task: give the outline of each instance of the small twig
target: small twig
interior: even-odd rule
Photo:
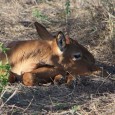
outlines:
[[[99,89],[105,82],[110,76],[112,74],[109,74],[106,78],[100,85],[97,89],[96,92],[97,93]]]
[[[20,109],[24,111],[24,109],[15,105],[6,105],[9,107],[16,108]]]
[[[28,105],[24,110],[23,113],[29,108],[34,98],[34,95],[33,97]]]
[[[0,100],[2,98],[5,93],[6,93],[7,89],[6,90],[2,90],[0,97]]]
[[[53,101],[52,100],[50,94],[49,97],[52,105],[54,105]]]
[[[52,106],[50,109],[51,109],[52,112],[52,107],[55,105],[52,100],[50,94],[49,96]]]
[[[3,106],[4,107],[5,104],[15,95],[18,90],[17,88],[13,93],[6,101],[7,102],[5,102],[0,106],[0,110]]]

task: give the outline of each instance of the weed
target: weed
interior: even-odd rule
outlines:
[[[48,17],[47,16],[42,14],[39,10],[35,9],[33,9],[32,14],[36,19],[37,17],[37,20],[43,21],[47,21],[48,19]]]
[[[9,48],[5,48],[3,44],[3,43],[0,42],[0,50],[5,54],[7,62],[5,63],[7,64],[3,64],[2,60],[1,62],[0,60],[0,93],[6,85],[7,85],[8,81],[9,72],[11,68],[8,62],[8,58],[6,52],[8,49]]]
[[[67,108],[68,105],[65,103],[55,103],[55,105],[58,110],[61,109]]]
[[[65,13],[66,17],[65,15],[66,19],[65,18],[66,22],[66,31],[69,36],[70,28],[69,30],[70,26],[69,28],[69,22],[70,10],[70,0],[67,0],[65,4]]]
[[[71,15],[70,14],[70,0],[67,0],[65,4],[65,8],[66,6],[65,11],[67,16]]]
[[[76,105],[72,107],[70,111],[72,115],[75,115],[73,114],[77,113],[77,115],[81,115],[81,114],[77,112],[80,108],[78,107],[80,106],[76,106]]]

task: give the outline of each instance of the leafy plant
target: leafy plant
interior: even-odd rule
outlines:
[[[5,47],[4,48],[4,44],[0,42],[0,49],[4,54],[6,56],[6,60],[7,60],[5,64],[4,65],[2,61],[0,61],[0,93],[6,85],[7,85],[8,81],[9,72],[11,68],[8,62],[8,58],[6,52],[6,51],[10,49]]]
[[[71,15],[70,14],[70,0],[67,0],[65,4],[65,8],[66,6],[65,11],[67,16]]]
[[[32,14],[32,15],[38,19],[45,21],[49,20],[48,19],[48,17],[47,16],[42,14],[39,10],[35,9],[33,9]]]
[[[65,4],[65,14],[66,20],[65,18],[66,24],[66,31],[69,36],[69,30],[70,32],[69,27],[70,29],[69,25],[69,22],[70,12],[71,14],[70,9],[70,0],[67,0]]]
[[[70,111],[72,115],[78,114],[76,115],[82,115],[78,112],[77,111],[79,110],[79,106],[76,106],[76,105],[72,107]]]

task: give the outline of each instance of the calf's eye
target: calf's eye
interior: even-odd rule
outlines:
[[[82,58],[82,54],[79,52],[73,55],[73,60],[72,58],[73,61],[80,60]]]

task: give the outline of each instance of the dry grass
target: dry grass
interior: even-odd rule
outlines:
[[[115,31],[114,27],[115,21],[114,0],[81,0],[77,0],[79,1],[74,0],[70,0],[71,6],[70,5],[71,11],[70,17],[68,17],[70,32],[70,36],[74,39],[76,39],[82,44],[86,47],[92,52],[96,59],[98,64],[103,67],[109,72],[109,76],[107,78],[103,78],[99,76],[88,76],[80,78],[80,84],[77,84],[75,89],[72,90],[65,87],[65,85],[59,86],[53,86],[45,87],[41,86],[35,87],[26,87],[21,84],[8,85],[2,92],[0,101],[1,105],[0,110],[0,114],[15,115],[19,114],[32,115],[44,114],[45,115],[79,115],[114,115],[115,111],[115,80],[108,79],[110,78],[114,79],[115,75]],[[39,39],[33,25],[33,22],[36,21],[40,22],[46,26],[52,33],[61,30],[66,31],[66,21],[65,23],[66,18],[64,8],[65,10],[65,0],[58,1],[56,0],[39,0],[41,1],[35,0],[2,0],[0,3],[0,41],[7,43],[13,40]],[[45,20],[39,16],[36,18],[33,14],[34,10],[38,10],[43,16],[46,16]]]

